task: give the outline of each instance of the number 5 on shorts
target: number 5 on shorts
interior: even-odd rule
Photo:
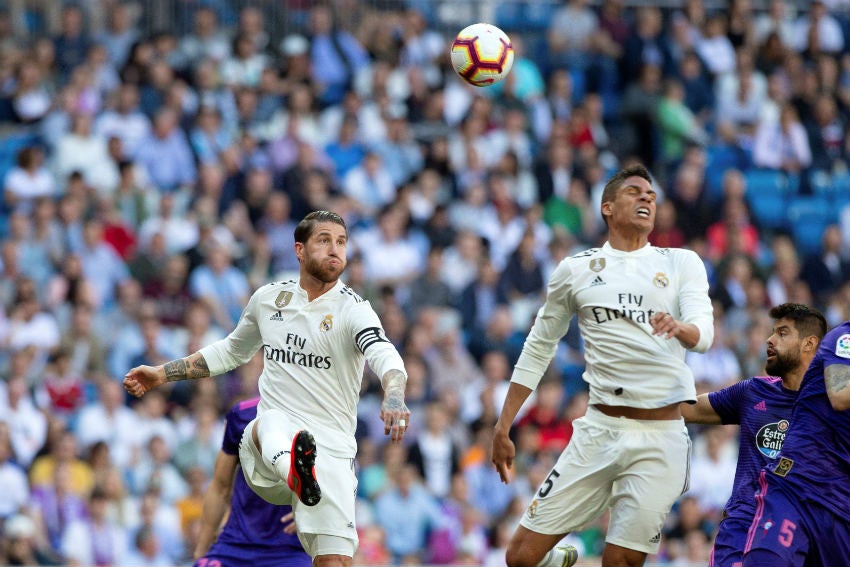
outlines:
[[[553,486],[554,479],[559,477],[560,475],[554,468],[547,477],[540,489],[537,495],[542,498],[548,495],[551,490]]]
[[[796,528],[796,524],[788,519],[784,519],[780,527],[778,538],[779,543],[785,547],[790,547],[793,541]]]

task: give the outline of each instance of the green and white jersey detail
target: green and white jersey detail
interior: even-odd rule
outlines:
[[[321,449],[335,456],[353,458],[356,453],[355,431],[358,402],[365,363],[380,377],[393,368],[404,373],[403,360],[385,335],[378,317],[371,305],[340,281],[331,289],[311,302],[297,279],[264,285],[252,295],[235,329],[225,338],[200,350],[214,376],[226,372],[248,361],[261,348],[264,367],[259,379],[260,398],[258,416],[271,407],[283,410],[298,428],[306,428],[312,433]]]
[[[564,259],[554,271],[549,282],[546,301],[539,311],[512,376],[512,381],[534,389],[553,357],[558,343],[567,330],[571,318],[576,315],[585,346],[586,370],[583,377],[590,387],[589,403],[644,408],[655,408],[696,399],[693,374],[685,362],[686,348],[677,340],[653,335],[650,319],[654,313],[665,312],[682,322],[696,325],[700,333],[699,343],[691,350],[706,352],[713,340],[713,309],[709,297],[706,271],[701,259],[693,251],[674,248],[657,248],[648,244],[639,250],[626,252],[614,249],[607,242],[600,248],[594,248]]]

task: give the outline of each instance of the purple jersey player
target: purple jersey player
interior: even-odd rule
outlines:
[[[231,567],[239,565],[251,565],[255,567],[310,567],[312,558],[303,550],[296,533],[285,533],[281,519],[290,514],[291,507],[270,504],[257,495],[247,484],[238,463],[239,443],[245,428],[256,416],[259,397],[236,404],[226,415],[226,427],[221,449],[215,464],[214,476],[204,499],[201,533],[195,552],[196,561],[193,567]],[[229,504],[230,512],[227,522],[216,538],[216,534]]]
[[[850,521],[847,516],[847,508],[850,501],[850,383],[850,322],[844,322],[833,329],[825,336],[812,363],[804,376],[791,417],[791,428],[776,462],[762,470],[759,477],[760,489],[756,496],[756,512],[748,534],[743,563],[744,567],[844,567],[850,565]]]
[[[817,351],[818,345],[826,331],[826,321],[819,312],[803,305],[786,303],[771,309],[770,315],[774,320],[773,330],[766,342],[766,371],[770,376],[754,377],[713,393],[700,395],[695,405],[682,404],[682,414],[687,422],[711,424],[740,424],[738,459],[732,494],[726,505],[712,551],[709,565],[713,567],[740,567],[749,528],[755,513],[754,495],[758,489],[758,477],[762,468],[774,462],[778,455],[789,427],[791,413],[803,376]]]

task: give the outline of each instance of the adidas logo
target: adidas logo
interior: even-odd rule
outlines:
[[[660,532],[656,534],[651,538],[650,537],[649,543],[655,544],[653,543],[659,543],[660,541],[661,536]]]
[[[753,409],[757,411],[763,411],[761,412],[767,411],[766,404],[767,403],[763,400],[753,406]]]
[[[600,276],[597,275],[592,281],[590,285],[590,287],[592,287],[600,285],[605,285],[605,283]]]
[[[277,311],[276,313],[271,316],[270,316],[269,320],[274,321],[283,321],[284,319],[282,315],[281,311]]]

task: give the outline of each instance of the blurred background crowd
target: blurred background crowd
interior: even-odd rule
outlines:
[[[129,400],[119,383],[129,368],[184,356],[230,332],[253,288],[297,271],[292,232],[296,222],[313,208],[333,209],[347,218],[352,236],[346,281],[373,304],[407,364],[411,429],[404,446],[388,446],[378,415],[381,385],[367,370],[360,407],[358,520],[361,541],[355,564],[504,565],[504,547],[531,495],[571,437],[571,422],[586,409],[581,337],[571,328],[537,393],[523,410],[514,430],[518,450],[514,482],[503,486],[489,461],[491,431],[531,319],[544,298],[547,277],[561,258],[598,244],[605,229],[598,212],[601,188],[612,171],[637,160],[651,166],[659,196],[654,245],[691,247],[705,259],[715,308],[715,343],[708,353],[688,356],[701,392],[762,373],[770,307],[790,300],[820,307],[831,324],[850,318],[850,20],[847,1],[639,1],[335,0],[323,4],[304,0],[0,0],[0,376],[0,563],[56,565],[188,565],[227,410],[237,401],[256,395],[260,358],[225,377],[174,384]],[[695,428],[691,488],[672,512],[655,565],[704,565],[733,477],[737,448],[735,427]],[[510,34],[517,56],[512,73],[497,86],[477,90],[458,81],[448,62],[448,44],[458,30],[475,21],[493,22]],[[602,549],[607,517],[572,538],[589,566]]]

